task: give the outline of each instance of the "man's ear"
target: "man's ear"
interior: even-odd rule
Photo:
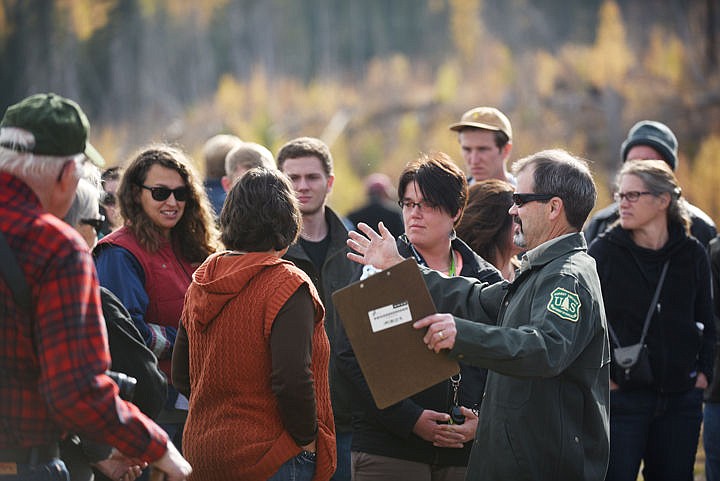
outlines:
[[[230,178],[227,176],[223,176],[221,179],[221,185],[223,189],[226,193],[230,190],[232,186]]]
[[[335,178],[334,174],[330,174],[329,176],[328,174],[327,187],[328,192],[332,191],[332,189],[334,182]]]
[[[563,200],[559,197],[554,197],[548,202],[549,210],[549,218],[553,220],[562,214],[564,210],[564,204]]]
[[[501,149],[501,155],[503,159],[507,159],[510,155],[512,148],[512,142],[508,141],[505,146]]]
[[[76,190],[79,179],[76,173],[76,166],[75,161],[66,161],[63,165],[57,179],[58,188],[59,188],[61,192],[67,192],[71,190],[74,192]]]

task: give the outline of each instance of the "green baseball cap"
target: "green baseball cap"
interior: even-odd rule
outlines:
[[[18,145],[5,142],[2,146],[11,150],[31,152],[40,155],[57,156],[70,156],[80,154],[85,154],[91,162],[101,168],[105,163],[103,157],[87,140],[90,126],[87,117],[77,103],[53,93],[42,93],[33,95],[12,106],[8,107],[0,124],[0,128],[11,127],[22,129],[31,133],[34,138],[34,144],[29,146]]]

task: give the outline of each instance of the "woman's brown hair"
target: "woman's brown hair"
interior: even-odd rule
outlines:
[[[142,188],[150,168],[156,164],[166,168],[176,170],[189,190],[189,194],[182,217],[170,232],[173,245],[185,259],[191,262],[201,262],[210,254],[218,249],[218,232],[215,225],[209,201],[198,174],[186,154],[179,149],[163,144],[155,144],[142,149],[131,161],[124,173],[117,192],[117,197],[125,226],[132,232],[143,247],[151,252],[158,251],[162,238],[160,230],[144,211],[140,200]]]

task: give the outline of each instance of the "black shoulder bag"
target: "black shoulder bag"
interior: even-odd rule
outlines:
[[[644,342],[651,320],[656,308],[660,293],[669,265],[669,259],[664,265],[652,300],[645,319],[641,336],[637,344],[622,347],[617,336],[608,322],[608,329],[613,341],[617,347],[613,349],[613,378],[618,385],[626,389],[635,389],[652,387],[654,381],[648,353],[647,346]]]

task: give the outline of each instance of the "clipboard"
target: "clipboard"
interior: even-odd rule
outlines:
[[[339,313],[358,362],[378,408],[383,409],[451,377],[459,372],[459,365],[444,354],[429,350],[422,339],[426,332],[412,328],[413,322],[437,311],[415,260],[410,258],[394,266],[332,293],[335,307]]]

